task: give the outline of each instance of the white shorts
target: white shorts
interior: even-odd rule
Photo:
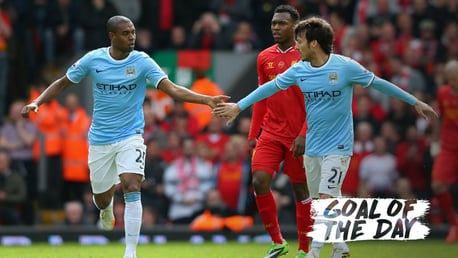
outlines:
[[[90,176],[93,193],[98,194],[108,191],[112,186],[120,182],[119,175],[123,173],[134,173],[144,175],[146,148],[143,138],[140,136],[134,136],[113,144],[101,145],[89,145],[89,151],[88,162],[90,170]]]
[[[319,194],[327,194],[333,197],[340,197],[342,184],[348,169],[351,157],[342,155],[332,155],[321,157],[311,157],[304,154],[304,164],[306,171],[307,182],[311,198],[319,198]]]

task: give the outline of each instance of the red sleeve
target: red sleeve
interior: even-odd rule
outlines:
[[[306,134],[308,127],[306,122],[304,122],[304,124],[301,130],[299,135],[304,136],[305,138]]]

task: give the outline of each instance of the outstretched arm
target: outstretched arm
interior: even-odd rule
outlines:
[[[218,103],[222,103],[231,97],[223,95],[214,96],[210,96],[202,94],[197,93],[182,86],[174,84],[173,82],[166,78],[162,80],[158,85],[158,89],[159,89],[166,93],[174,99],[186,102],[190,102],[200,104],[204,104],[209,106],[214,109]]]
[[[213,109],[213,113],[219,117],[223,118],[228,119],[227,124],[230,125],[242,110],[244,110],[255,103],[268,97],[274,94],[280,90],[276,85],[275,79],[268,82],[262,85],[252,92],[247,96],[236,103],[219,103],[216,108]]]
[[[393,84],[387,81],[377,77],[375,77],[371,85],[374,88],[390,96],[397,98],[414,106],[416,110],[422,117],[426,119],[429,117],[433,117],[437,118],[438,116],[437,112],[433,108],[427,104],[417,99],[412,95],[406,92],[400,88]]]
[[[56,80],[44,91],[34,100],[29,104],[23,107],[21,111],[21,115],[26,118],[30,117],[29,116],[30,111],[37,112],[40,105],[49,101],[53,99],[70,86],[73,83],[67,78],[66,74],[60,78]]]

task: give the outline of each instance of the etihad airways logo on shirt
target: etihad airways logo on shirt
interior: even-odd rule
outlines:
[[[137,86],[135,83],[126,85],[122,84],[110,84],[100,83],[96,83],[96,88],[103,94],[108,94],[113,95],[111,94],[120,95],[124,95],[129,94],[135,90]]]
[[[340,90],[336,90],[332,91],[319,91],[307,92],[303,92],[306,101],[317,101],[322,100],[329,101],[339,97],[343,94],[342,93]]]

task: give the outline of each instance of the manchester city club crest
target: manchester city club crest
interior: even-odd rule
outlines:
[[[337,84],[338,79],[338,75],[337,72],[330,72],[328,77],[329,83],[330,84],[332,85]]]
[[[136,67],[127,67],[126,70],[126,76],[135,76],[136,71],[135,68]]]

